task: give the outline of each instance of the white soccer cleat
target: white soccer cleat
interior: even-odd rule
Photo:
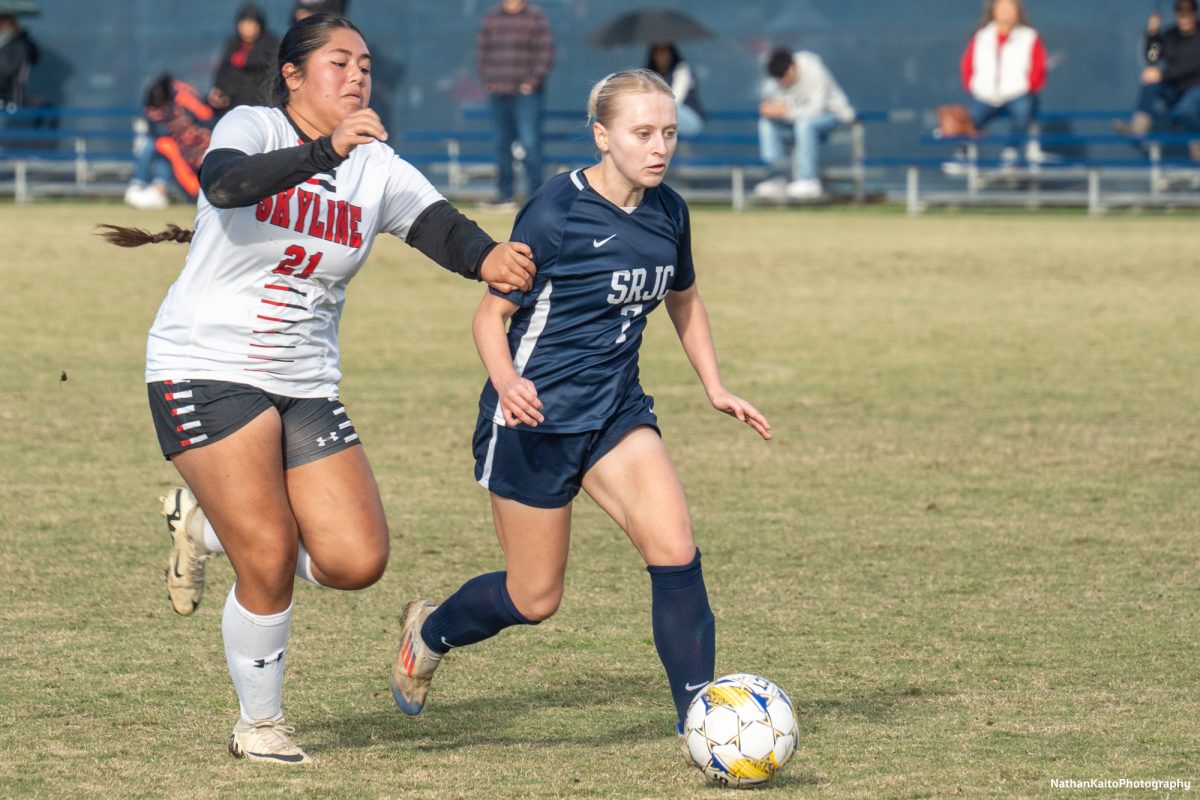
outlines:
[[[437,605],[427,600],[413,600],[406,605],[402,614],[402,628],[401,647],[392,669],[391,678],[391,690],[397,706],[407,715],[416,715],[421,712],[425,703],[431,679],[442,658],[442,654],[435,653],[428,648],[420,634],[421,628],[428,616],[436,610]]]
[[[241,720],[236,724],[230,737],[228,749],[233,757],[275,763],[285,765],[298,765],[310,763],[311,759],[305,752],[292,742],[289,735],[294,732],[294,728],[284,725],[281,719],[249,722]]]
[[[203,595],[205,578],[205,562],[213,556],[203,544],[203,527],[195,517],[196,513],[202,513],[194,496],[186,487],[176,487],[165,497],[161,498],[162,511],[172,543],[172,548],[164,574],[169,598],[175,611],[181,615],[190,616],[199,604]]]

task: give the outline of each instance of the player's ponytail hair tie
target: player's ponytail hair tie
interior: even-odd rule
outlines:
[[[106,232],[101,232],[97,234],[112,244],[124,247],[134,247],[167,241],[182,243],[189,243],[192,239],[194,230],[183,229],[174,224],[168,224],[164,230],[157,233],[151,233],[145,229],[124,227],[106,224],[101,224],[97,227],[110,229]]]
[[[660,92],[674,98],[674,93],[662,77],[656,72],[644,68],[619,71],[610,74],[595,84],[589,96],[588,109],[588,127],[596,123],[607,126],[615,115],[617,103],[623,96],[651,92]]]

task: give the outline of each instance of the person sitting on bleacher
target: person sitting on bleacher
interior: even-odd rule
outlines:
[[[1046,77],[1046,52],[1040,36],[1029,24],[1022,0],[990,0],[979,24],[960,60],[962,83],[973,99],[968,110],[975,129],[980,130],[991,121],[1007,113],[1011,124],[1011,136],[1001,155],[1002,162],[1013,165],[1020,159],[1020,144],[1027,140],[1025,155],[1029,163],[1040,163],[1043,159],[1037,139],[1029,138],[1037,116],[1039,93],[1044,88]]]
[[[39,59],[39,49],[27,32],[21,26],[16,16],[12,14],[0,13],[0,111],[24,105],[24,90],[29,74],[30,69]]]
[[[695,76],[688,63],[682,56],[673,42],[658,42],[651,45],[648,52],[646,68],[660,75],[668,83],[675,95],[677,108],[678,125],[677,134],[682,137],[692,137],[700,134],[704,128],[705,114],[700,100]]]
[[[190,198],[196,198],[200,189],[198,172],[211,138],[210,126],[214,115],[213,109],[202,100],[191,86],[164,73],[153,82],[147,92],[145,115],[149,133],[144,142],[138,142],[133,178],[124,195],[125,203],[140,209],[163,209],[169,204],[169,185],[173,182]]]
[[[1134,115],[1128,123],[1118,123],[1117,130],[1124,135],[1143,136],[1149,133],[1161,105],[1165,106],[1172,122],[1181,124],[1187,132],[1200,132],[1200,38],[1197,21],[1197,6],[1195,0],[1177,0],[1174,8],[1176,25],[1161,33],[1161,14],[1156,12],[1150,16],[1147,26],[1145,56],[1147,64],[1141,73],[1141,83]],[[1191,141],[1188,149],[1193,160],[1200,160],[1200,141]]]
[[[823,137],[839,125],[853,123],[856,113],[842,89],[817,55],[806,51],[791,52],[784,47],[773,51],[767,63],[768,79],[763,83],[759,125],[760,155],[773,174],[754,187],[756,197],[771,199],[815,199],[822,196],[823,190],[818,173],[820,144]],[[793,144],[790,168],[787,164],[786,144],[790,138]]]

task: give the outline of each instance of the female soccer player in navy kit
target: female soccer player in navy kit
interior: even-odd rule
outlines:
[[[490,380],[483,389],[474,443],[477,481],[490,490],[493,518],[507,569],[473,578],[440,605],[419,599],[404,610],[401,647],[391,674],[394,700],[408,715],[421,712],[434,671],[447,651],[483,640],[514,624],[534,624],[554,614],[562,597],[568,549],[572,500],[581,487],[622,527],[646,562],[652,585],[652,627],[680,723],[694,694],[714,677],[714,627],[683,489],[660,437],[651,398],[643,393],[638,378],[638,352],[647,314],[663,301],[686,353],[714,407],[748,424],[762,439],[771,439],[769,423],[751,404],[727,391],[721,381],[707,312],[696,287],[690,247],[689,216],[684,200],[661,182],[675,148],[676,108],[670,88],[654,73],[638,70],[612,74],[594,88],[588,106],[601,163],[550,179],[518,215],[512,238],[530,244],[539,270],[530,291],[487,292],[474,317],[474,336]]]
[[[172,603],[179,614],[191,615],[203,592],[205,560],[226,552],[238,578],[226,601],[221,625],[227,661],[242,712],[228,744],[233,756],[296,765],[309,760],[283,726],[282,691],[295,576],[338,589],[359,589],[377,582],[386,565],[390,540],[379,493],[357,433],[338,396],[338,327],[348,282],[362,265],[377,232],[399,236],[443,266],[506,291],[528,286],[533,270],[526,244],[497,244],[445,201],[421,174],[384,143],[388,133],[368,105],[371,87],[369,51],[357,28],[340,16],[319,13],[293,25],[280,45],[276,107],[238,107],[217,125],[203,163],[195,234],[174,227],[160,235],[116,227],[107,238],[128,246],[167,239],[191,242],[186,265],[161,306],[150,333],[147,357],[147,386],[161,446],[191,489],[177,488],[163,503],[174,545],[165,577]]]

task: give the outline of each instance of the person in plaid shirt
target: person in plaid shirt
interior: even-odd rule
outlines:
[[[513,144],[519,142],[527,183],[527,191],[530,195],[541,183],[543,169],[541,131],[544,85],[554,61],[553,33],[544,11],[525,0],[503,0],[485,14],[477,39],[478,65],[482,81],[488,94],[497,128],[498,204],[512,204],[514,196]]]

